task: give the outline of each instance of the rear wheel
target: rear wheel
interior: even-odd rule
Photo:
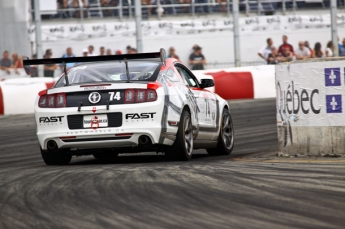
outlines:
[[[42,147],[41,150],[41,155],[44,161],[47,165],[66,165],[70,163],[72,156],[69,152],[68,150],[58,150],[50,151],[42,150]]]
[[[180,120],[179,127],[174,144],[169,149],[167,153],[168,153],[168,157],[171,159],[184,160],[190,160],[192,156],[193,148],[193,133],[191,117],[190,112],[186,110],[183,110]]]
[[[209,155],[228,155],[232,152],[234,145],[234,130],[232,121],[230,113],[227,109],[224,109],[223,111],[221,123],[219,136],[218,139],[218,143],[216,147],[217,148],[210,148],[206,149]]]

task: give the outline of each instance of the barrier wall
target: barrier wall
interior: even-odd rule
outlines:
[[[344,155],[345,149],[345,116],[344,112],[345,98],[345,58],[339,58],[335,59],[329,59],[313,60],[276,65],[277,115],[277,121],[279,145],[280,152],[288,154],[317,155],[329,154]]]
[[[249,99],[270,98],[274,98],[276,94],[274,83],[275,81],[275,65],[263,65],[261,66],[253,66],[233,68],[196,71],[192,72],[198,77],[209,76],[213,76],[215,83],[215,92],[223,98],[228,100],[233,99]]]
[[[242,99],[265,98],[275,97],[274,74],[274,66],[257,66],[253,67],[248,67],[211,70],[197,71],[193,71],[193,72],[199,80],[203,78],[213,78],[215,82],[215,87],[208,88],[209,91],[215,92],[225,99]],[[12,72],[10,73],[12,74],[0,75],[0,114],[16,114],[33,113],[34,109],[34,102],[39,91],[52,87],[57,79],[58,78],[40,78],[20,77]]]

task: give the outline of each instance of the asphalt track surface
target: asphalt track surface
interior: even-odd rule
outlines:
[[[308,161],[278,160],[274,156],[277,150],[277,139],[275,119],[275,100],[262,100],[260,101],[239,101],[230,103],[236,134],[235,151],[229,156],[208,156],[204,150],[197,150],[191,161],[185,162],[171,162],[166,160],[164,156],[152,154],[122,155],[115,161],[96,160],[91,156],[73,158],[69,166],[46,166],[41,159],[35,134],[35,126],[32,115],[0,116],[0,228],[190,228],[345,228],[345,164],[343,160],[312,163]]]

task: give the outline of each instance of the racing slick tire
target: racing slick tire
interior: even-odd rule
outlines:
[[[41,149],[41,155],[46,165],[66,165],[70,163],[72,156],[68,151],[64,150],[62,150],[46,151]]]
[[[234,147],[234,131],[233,124],[230,112],[226,109],[224,109],[222,115],[221,123],[220,128],[220,132],[219,134],[217,146],[214,148],[207,148],[206,151],[211,155],[230,155]]]
[[[175,141],[172,146],[168,149],[167,155],[169,159],[186,161],[191,159],[193,150],[193,131],[190,112],[187,110],[183,110],[180,120],[179,126]]]

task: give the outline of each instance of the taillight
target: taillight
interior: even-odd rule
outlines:
[[[64,93],[58,93],[60,94],[56,94],[56,107],[65,107],[66,105],[66,94]]]
[[[66,107],[66,94],[64,93],[53,94],[47,95],[42,93],[41,92],[39,100],[38,105],[40,108],[57,108]]]
[[[127,103],[134,103],[135,91],[134,89],[127,89],[125,92],[125,98],[124,102]]]
[[[125,103],[137,103],[148,102],[152,102],[157,100],[157,94],[155,90],[151,89],[127,89],[125,92],[125,99],[124,97]]]

